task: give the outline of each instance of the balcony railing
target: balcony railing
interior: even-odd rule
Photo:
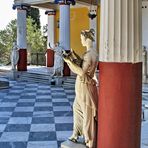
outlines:
[[[37,52],[39,53],[31,53],[31,55],[32,56],[28,57],[28,63],[30,63],[32,65],[36,65],[39,66],[37,65],[44,66],[46,65],[46,58],[45,53],[41,52]]]

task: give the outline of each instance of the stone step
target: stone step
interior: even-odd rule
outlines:
[[[0,89],[9,88],[9,81],[8,80],[4,78],[0,78]]]
[[[19,72],[21,73],[18,72],[19,75],[26,77],[33,77],[38,78],[49,79],[50,75],[46,74],[33,73],[27,72]]]
[[[38,79],[26,77],[22,77],[17,80],[19,81],[32,82],[37,83],[50,84],[50,81],[48,80]]]
[[[0,69],[0,76],[4,77],[8,77],[8,72],[9,74],[10,70],[6,70]]]
[[[20,81],[33,82],[37,83],[50,84],[51,79],[49,75],[45,74],[32,73],[26,72],[22,72],[17,75],[19,75],[17,80]]]
[[[75,85],[76,75],[72,75],[72,76],[67,77],[65,81],[64,82],[63,87],[66,87],[64,88],[69,87],[75,87]]]

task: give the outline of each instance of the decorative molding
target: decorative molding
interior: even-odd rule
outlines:
[[[64,5],[71,5],[69,4],[75,5],[76,3],[76,1],[74,0],[55,0],[56,5],[57,4]]]
[[[56,15],[56,11],[54,10],[47,10],[46,12],[45,10],[45,15]]]
[[[26,10],[30,9],[30,5],[28,4],[22,3],[20,4],[13,4],[12,8],[13,10],[18,9]]]

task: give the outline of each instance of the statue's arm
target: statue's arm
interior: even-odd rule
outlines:
[[[73,62],[66,58],[64,58],[64,60],[68,65],[71,70],[75,73],[80,76],[82,76],[86,74],[90,65],[90,59],[89,58],[85,58],[83,61],[83,65],[82,68],[77,65]]]

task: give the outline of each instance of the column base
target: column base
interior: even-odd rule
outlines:
[[[141,115],[142,93],[142,64],[141,62],[133,64],[134,63],[111,63],[99,62],[99,83],[100,81],[99,88],[99,93],[98,116],[98,143],[98,148],[140,148],[141,123]]]
[[[19,49],[19,60],[17,66],[17,70],[20,71],[27,71],[27,49]]]
[[[54,65],[54,51],[50,49],[47,49],[46,58],[46,66],[49,67],[53,67]]]
[[[64,63],[63,76],[70,76],[71,75],[71,71],[69,67],[65,61]],[[70,51],[71,50],[66,50],[66,53],[69,53]]]
[[[64,66],[63,75],[66,76],[70,76],[70,71],[71,73],[69,66],[68,67],[67,63],[64,62]]]

